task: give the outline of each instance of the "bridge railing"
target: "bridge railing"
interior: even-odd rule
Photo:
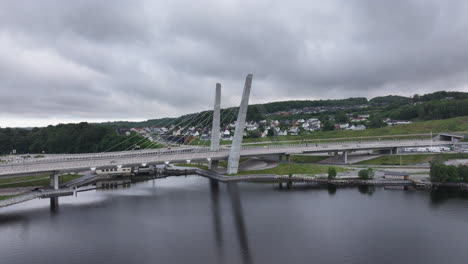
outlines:
[[[64,156],[43,160],[43,159],[26,162],[1,164],[0,167],[8,167],[13,171],[20,171],[26,166],[37,164],[47,164],[51,169],[64,167],[62,166],[55,166],[56,163],[75,162],[79,162],[86,161],[90,166],[97,165],[103,166],[102,160],[109,160],[108,166],[117,165],[122,161],[142,157],[160,157],[167,156],[169,161],[174,160],[182,160],[185,158],[190,159],[190,153],[195,158],[202,156],[209,158],[219,156],[228,152],[229,148],[223,148],[213,153],[208,147],[202,147],[200,148],[192,148],[139,151],[117,152],[101,154],[101,153],[90,155],[81,154],[70,156]],[[272,145],[260,146],[250,145],[241,147],[243,151],[268,154],[276,152],[280,149],[291,152],[295,150],[304,151],[314,151],[318,150],[325,151],[328,149],[335,151],[336,147],[345,148],[353,148],[360,149],[376,147],[396,147],[419,146],[426,146],[431,144],[431,140],[376,140],[374,141],[350,142],[349,141],[320,143],[308,143]],[[443,144],[448,144],[451,142],[436,142],[432,143],[437,145]]]

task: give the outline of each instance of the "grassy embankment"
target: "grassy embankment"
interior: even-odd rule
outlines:
[[[402,165],[410,165],[414,164],[427,163],[433,160],[437,159],[442,161],[446,161],[452,159],[468,159],[468,154],[462,153],[456,153],[452,154],[425,154],[395,155],[383,156],[368,160],[355,163],[361,165],[400,165],[400,160]]]
[[[17,195],[0,195],[0,200],[3,200],[11,198]]]
[[[44,186],[50,186],[50,180],[49,176],[43,175],[37,176],[26,176],[22,177],[6,178],[0,179],[0,188],[11,188],[21,187]],[[59,176],[59,183],[62,184],[80,177],[83,175],[68,174],[64,174],[66,175]]]
[[[254,174],[259,175],[263,174],[284,175],[294,174],[309,175],[315,175],[320,174],[327,173],[330,166],[316,165],[312,164],[286,164],[284,163],[272,168],[261,170],[245,171],[241,171],[236,175],[249,175]],[[348,170],[341,167],[335,167],[337,172],[342,172]]]
[[[291,155],[290,157],[290,161],[294,163],[317,163],[330,157],[331,156],[319,156],[301,155]]]

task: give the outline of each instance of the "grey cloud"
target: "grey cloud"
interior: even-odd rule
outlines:
[[[383,94],[404,94],[423,93],[441,89],[468,91],[468,56],[466,52],[468,23],[468,4],[462,0],[449,2],[412,0],[380,1],[291,1],[287,3],[278,1],[196,1],[117,1],[4,0],[0,4],[0,114],[27,120],[63,117],[67,119],[138,119],[170,116],[209,109],[212,103],[213,89],[216,82],[223,82],[223,104],[231,106],[238,103],[245,75],[254,72],[254,101],[339,98],[354,96],[375,96]],[[16,103],[25,98],[29,102],[25,105]]]

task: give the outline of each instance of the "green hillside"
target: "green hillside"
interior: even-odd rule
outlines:
[[[300,140],[304,139],[309,140],[323,140],[335,138],[365,137],[376,136],[407,135],[405,134],[428,134],[432,131],[433,133],[446,132],[451,132],[468,131],[468,116],[459,117],[441,120],[435,120],[416,122],[410,124],[404,125],[390,126],[379,128],[355,131],[351,130],[346,130],[324,131],[314,132],[311,134],[295,136],[279,136],[275,138],[275,141],[291,140]],[[243,142],[265,142],[272,141],[272,138],[246,138]]]

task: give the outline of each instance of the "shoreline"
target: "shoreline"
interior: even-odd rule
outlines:
[[[468,183],[451,183],[429,182],[420,182],[409,180],[372,180],[350,179],[336,179],[330,180],[323,178],[317,178],[309,176],[296,176],[265,174],[260,174],[227,176],[208,170],[187,167],[185,168],[170,168],[172,169],[165,168],[164,173],[168,176],[180,176],[194,174],[224,183],[233,182],[258,182],[291,183],[296,182],[313,183],[319,185],[327,186],[331,185],[338,186],[361,186],[365,185],[372,186],[412,186],[417,189],[426,190],[442,187],[458,188],[461,190],[468,190]]]

